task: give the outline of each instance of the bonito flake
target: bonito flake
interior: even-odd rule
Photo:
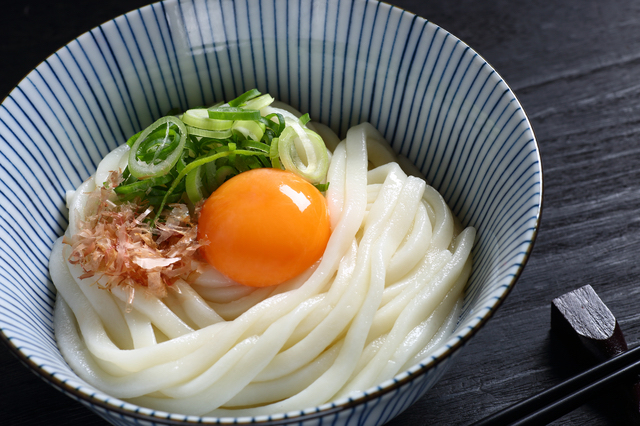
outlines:
[[[84,279],[95,277],[107,277],[105,288],[109,289],[117,284],[129,287],[131,298],[136,285],[145,286],[153,294],[159,297],[167,296],[167,288],[179,278],[187,280],[196,265],[197,250],[200,246],[197,240],[197,220],[193,220],[187,206],[183,204],[170,204],[163,214],[163,221],[158,221],[153,228],[147,220],[152,212],[152,208],[142,206],[134,202],[112,202],[117,198],[113,189],[122,181],[118,173],[112,171],[107,187],[102,187],[90,194],[97,205],[95,213],[79,223],[79,231],[69,239],[65,237],[62,241],[72,247],[72,252],[69,258],[69,263],[81,265],[84,272],[79,278]],[[198,207],[193,216],[197,217]]]

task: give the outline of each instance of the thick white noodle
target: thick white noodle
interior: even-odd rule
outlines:
[[[350,129],[341,143],[335,134],[330,136],[333,153],[327,179],[330,185],[326,195],[333,231],[322,259],[305,273],[276,287],[255,289],[236,284],[210,267],[191,284],[179,279],[162,300],[137,287],[133,303],[128,305],[129,291],[120,287],[104,291],[99,282],[79,278],[83,269],[66,261],[71,250],[59,240],[53,246],[49,271],[58,291],[55,312],[55,331],[62,355],[81,378],[106,393],[150,408],[193,415],[236,416],[272,414],[316,406],[341,397],[354,395],[384,381],[428,357],[432,350],[450,335],[456,323],[460,299],[471,270],[470,254],[475,236],[474,228],[460,229],[442,197],[421,179],[409,175],[399,165],[389,145],[371,125],[363,124]],[[77,231],[77,223],[95,207],[87,204],[88,193],[97,188],[93,177],[69,196],[70,222],[68,233]],[[126,149],[121,147],[108,155],[98,168],[98,179],[105,179],[109,170],[120,166],[119,158]],[[288,121],[295,119],[300,113],[277,103],[267,108],[282,113]],[[331,131],[316,125],[322,135]]]
[[[69,224],[66,233],[69,237],[75,234],[79,231],[79,227],[78,221],[85,220],[85,210],[89,210],[93,208],[91,204],[89,194],[96,189],[94,177],[92,176],[80,185],[74,193],[67,197],[67,206],[69,210]]]
[[[128,154],[131,148],[125,143],[123,144],[106,155],[98,165],[94,178],[96,186],[103,186],[104,182],[108,180],[109,174],[113,171],[123,171],[126,167],[128,163]]]

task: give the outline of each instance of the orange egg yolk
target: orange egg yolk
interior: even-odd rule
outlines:
[[[198,238],[203,245],[200,250],[207,262],[234,281],[249,286],[260,287],[278,284],[297,276],[314,264],[323,254],[330,235],[330,224],[327,205],[324,197],[315,187],[294,173],[277,169],[261,168],[242,173],[232,178],[219,187],[206,201],[201,211],[198,226]]]

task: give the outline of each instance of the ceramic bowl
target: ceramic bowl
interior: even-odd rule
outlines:
[[[131,12],[104,24],[64,46],[31,72],[7,97],[0,107],[0,230],[3,242],[0,254],[0,326],[2,339],[37,375],[114,424],[235,423],[239,424],[380,425],[390,420],[423,395],[443,373],[462,346],[482,327],[514,286],[530,254],[539,224],[542,194],[541,165],[537,145],[530,123],[510,88],[485,60],[452,34],[418,16],[377,1],[299,0],[180,1],[168,0]],[[288,103],[344,135],[348,127],[367,120],[377,127],[397,151],[407,156],[422,170],[429,182],[440,191],[463,224],[476,227],[478,232],[473,254],[473,270],[456,328],[446,343],[413,368],[355,397],[297,411],[264,417],[233,419],[199,418],[150,410],[110,397],[77,378],[57,350],[52,324],[52,310],[56,295],[47,268],[51,245],[68,225],[64,194],[90,176],[105,154],[173,107],[185,108],[231,98],[254,87]]]

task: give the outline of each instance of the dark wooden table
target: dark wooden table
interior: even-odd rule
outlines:
[[[397,426],[425,424],[466,425],[535,392],[539,392],[585,367],[583,363],[567,360],[561,344],[549,333],[550,300],[583,284],[591,284],[618,319],[631,347],[636,345],[640,334],[640,214],[640,2],[632,0],[478,1],[465,0],[419,1],[404,0],[391,2],[433,21],[459,37],[487,59],[513,88],[529,116],[538,139],[544,166],[545,192],[542,225],[533,254],[518,284],[491,321],[472,339],[440,382],[421,400],[390,424]],[[143,0],[103,0],[96,2],[61,0],[22,0],[3,5],[0,19],[0,96],[6,95],[26,73],[60,47],[87,30],[122,13],[147,3]],[[0,347],[0,424],[68,424],[100,425],[104,421],[40,380],[20,364],[4,346]],[[607,425],[622,424],[616,416],[617,400],[608,392],[554,423],[565,425]]]

